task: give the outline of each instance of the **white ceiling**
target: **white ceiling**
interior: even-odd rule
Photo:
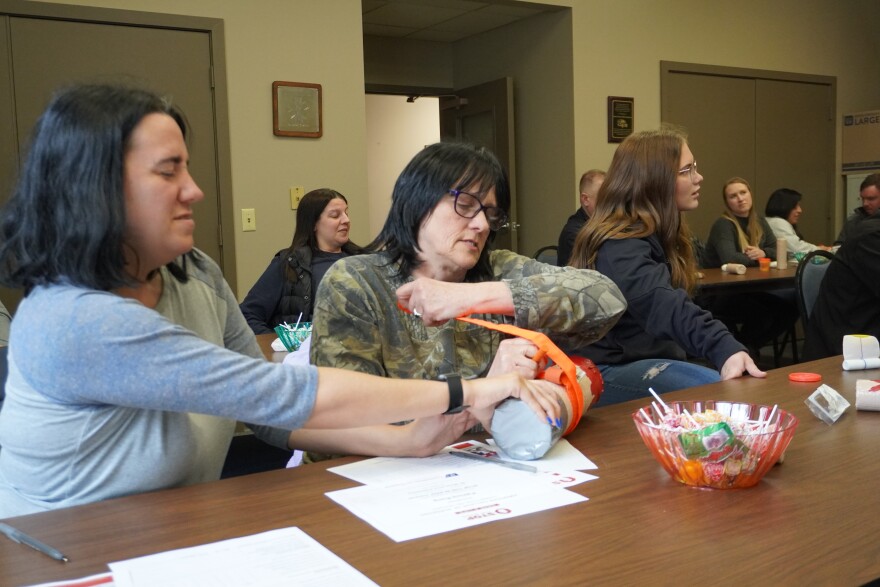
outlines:
[[[364,35],[405,38],[439,42],[453,42],[463,38],[484,32],[557,8],[551,5],[527,5],[521,2],[513,4],[497,0],[480,1],[472,0],[362,0],[363,26]]]

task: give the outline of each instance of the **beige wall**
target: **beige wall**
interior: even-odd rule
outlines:
[[[578,170],[609,164],[615,146],[606,143],[606,96],[611,95],[635,97],[635,124],[637,131],[660,125],[659,60],[663,60],[835,76],[838,83],[837,108],[837,168],[840,163],[840,122],[843,113],[880,107],[880,48],[875,26],[880,17],[880,3],[875,0],[743,0],[727,3],[698,0],[581,0],[573,1],[575,93],[575,157]],[[839,216],[843,214],[842,179],[837,192]]]
[[[552,99],[553,108],[518,108],[521,189],[540,195],[539,186],[550,185],[554,194],[567,190],[569,203],[546,213],[548,227],[526,239],[523,249],[559,230],[554,224],[577,206],[575,184],[581,170],[608,165],[615,146],[606,142],[606,96],[634,96],[636,129],[656,127],[659,123],[659,60],[665,60],[837,76],[838,82],[838,121],[842,113],[880,108],[880,50],[873,23],[880,21],[880,3],[872,0],[742,0],[730,4],[700,0],[530,0],[539,3],[571,7],[573,59],[569,74],[566,62],[549,68],[530,59],[518,71],[551,78],[554,71],[571,76],[571,89],[561,106]],[[289,243],[295,213],[289,209],[288,187],[333,186],[349,196],[355,221],[352,237],[359,242],[368,241],[367,227],[364,80],[360,1],[350,0],[70,0],[66,3],[221,18],[225,21],[235,208],[254,207],[257,211],[257,232],[236,234],[239,293],[243,295],[265,266],[273,252]],[[278,138],[271,134],[270,86],[275,79],[323,84],[325,135],[319,140]],[[548,50],[560,40],[491,34],[467,42],[486,44],[499,54],[511,48],[531,56]],[[525,129],[560,128],[556,142],[533,140],[546,135]],[[573,143],[573,165],[560,164],[552,153],[565,153]],[[559,16],[550,15],[546,26],[566,26]],[[519,102],[539,102],[537,93]],[[838,126],[837,154],[839,162],[840,134]]]
[[[226,47],[234,209],[256,208],[256,232],[241,232],[240,215],[236,212],[235,234],[239,298],[244,296],[277,250],[290,245],[296,213],[290,209],[289,187],[304,186],[306,191],[319,187],[333,187],[347,196],[353,216],[366,220],[353,223],[352,238],[357,242],[368,241],[368,221],[363,60],[360,1],[354,0],[68,0],[63,3],[224,19]],[[322,84],[324,133],[321,139],[275,137],[272,133],[271,83],[276,80]]]
[[[514,94],[517,210],[519,253],[532,256],[541,246],[556,244],[561,227],[575,208],[571,203],[577,190],[569,179],[575,174],[573,104],[572,19],[572,11],[566,10],[542,14],[458,43],[455,48],[455,88],[461,88],[505,76],[513,78]]]
[[[367,160],[369,205],[369,234],[371,238],[378,235],[384,225],[391,202],[391,195],[396,180],[408,162],[425,146],[440,140],[439,106],[437,98],[423,96],[410,104],[405,96],[369,94],[366,96]],[[357,242],[363,246],[367,241]]]
[[[367,36],[364,39],[364,57],[365,83],[370,84],[388,86],[400,85],[439,88],[452,88],[454,84],[452,50],[449,44],[444,43],[405,39]]]

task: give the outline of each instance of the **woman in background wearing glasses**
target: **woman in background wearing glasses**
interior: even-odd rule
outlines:
[[[411,160],[396,181],[386,222],[378,237],[366,247],[369,254],[344,258],[330,268],[319,286],[313,317],[312,361],[318,365],[330,365],[393,378],[435,379],[454,373],[465,379],[512,371],[534,377],[537,371],[536,346],[522,339],[503,340],[499,333],[453,319],[464,314],[545,332],[559,344],[580,346],[602,337],[626,306],[613,282],[597,272],[550,266],[509,251],[491,249],[491,234],[505,226],[510,199],[507,176],[495,156],[483,148],[453,143],[436,143],[425,148]]]
[[[649,387],[660,393],[737,377],[745,372],[758,377],[764,376],[740,344],[720,321],[691,301],[696,275],[691,235],[682,214],[699,206],[701,176],[684,136],[671,128],[632,134],[618,147],[597,198],[595,213],[576,239],[571,261],[574,267],[592,268],[610,277],[624,294],[628,305],[625,314],[604,338],[574,352],[594,361],[602,374],[606,386],[598,405],[649,397]],[[688,355],[706,359],[721,372],[684,361]]]

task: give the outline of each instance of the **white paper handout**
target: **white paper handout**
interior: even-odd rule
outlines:
[[[376,586],[376,584],[298,528],[291,527],[238,538],[126,560],[109,564],[116,587],[186,587],[209,586],[214,587],[233,586],[237,587],[310,586],[342,585],[351,586]]]
[[[377,469],[360,471],[359,479],[384,479],[385,483],[377,483],[338,491],[328,492],[327,496],[397,542],[435,534],[585,501],[586,497],[567,490],[561,484],[549,482],[547,474],[523,472],[492,464],[452,458],[448,455],[440,455],[427,459],[392,459],[414,465],[416,460],[427,466],[410,470],[409,475],[402,469],[391,475],[376,475]],[[449,464],[442,464],[444,471],[440,476],[430,465],[447,459]],[[388,469],[389,462],[379,463],[379,469]]]
[[[377,457],[329,468],[329,471],[366,485],[392,485],[429,477],[442,477],[452,471],[484,470],[486,466],[493,467],[494,465],[456,459],[448,455],[451,450],[466,451],[480,454],[484,451],[491,451],[503,460],[512,461],[504,456],[495,447],[476,441],[462,441],[446,448],[435,456],[421,458]],[[542,459],[531,461],[513,461],[534,466],[537,470],[537,474],[549,484],[568,487],[599,478],[594,475],[581,472],[577,469],[597,469],[595,465],[566,441],[560,440]]]

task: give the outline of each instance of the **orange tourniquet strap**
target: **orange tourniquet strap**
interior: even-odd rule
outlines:
[[[551,341],[545,334],[503,323],[495,323],[466,316],[460,316],[458,320],[482,326],[486,328],[526,339],[535,344],[539,350],[533,359],[538,362],[546,355],[562,370],[561,381],[567,393],[574,412],[568,427],[563,434],[566,435],[576,427],[583,413],[584,405],[583,393],[577,380],[576,369],[575,365],[568,356]]]

